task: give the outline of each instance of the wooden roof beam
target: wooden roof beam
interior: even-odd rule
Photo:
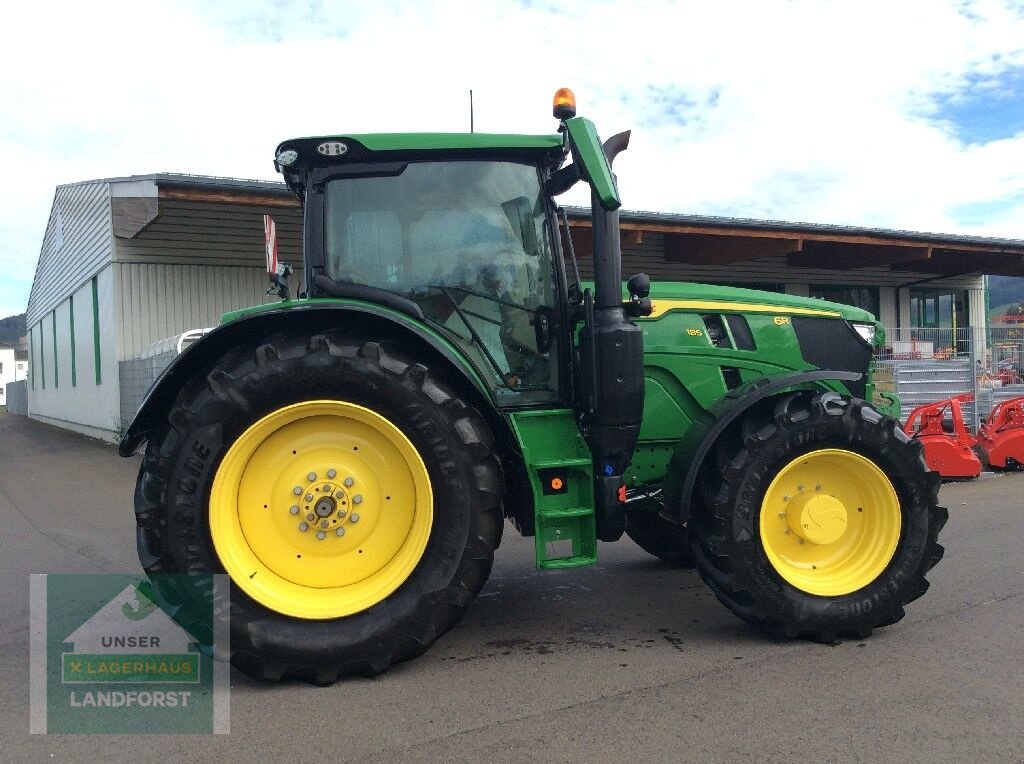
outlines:
[[[259,207],[288,208],[299,208],[300,204],[297,198],[290,195],[241,191],[227,191],[185,187],[161,186],[159,190],[159,199],[178,200],[219,204],[245,205]]]
[[[895,247],[912,248],[929,247],[937,248],[950,246],[939,237],[931,238],[926,233],[915,234],[913,239],[889,237],[881,234],[856,234],[777,229],[717,226],[680,223],[645,223],[626,220],[620,223],[621,231],[640,231],[649,233],[682,234],[690,233],[760,239],[800,239],[805,242],[822,242],[852,244],[865,244],[874,247]],[[982,244],[955,243],[956,251],[992,252],[1021,253],[1020,247],[1009,244],[1005,246]],[[569,218],[570,226],[581,229],[591,227],[590,218]]]
[[[792,267],[848,271],[861,268],[885,266],[893,263],[928,260],[932,255],[932,248],[927,246],[907,246],[875,245],[835,242],[807,241],[802,252],[787,256],[787,264]]]
[[[724,265],[797,252],[801,250],[803,243],[800,238],[761,238],[740,235],[692,234],[666,234],[664,243],[665,261],[700,265]]]
[[[945,275],[964,275],[970,273],[1015,276],[1024,276],[1024,255],[1013,253],[988,252],[982,253],[966,250],[944,250],[935,250],[933,257],[925,262],[899,262],[891,265],[891,270],[898,272],[915,272]]]

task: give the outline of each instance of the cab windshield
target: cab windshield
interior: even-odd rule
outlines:
[[[489,161],[411,162],[394,175],[332,179],[326,185],[325,234],[326,275],[333,280],[382,288],[417,302],[427,319],[463,348],[501,396],[513,396],[516,403],[551,399],[557,388],[556,348],[540,352],[535,327],[538,311],[550,311],[556,304],[551,240],[538,168],[525,164]]]

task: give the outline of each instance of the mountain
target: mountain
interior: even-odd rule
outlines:
[[[1024,303],[1024,277],[989,276],[989,303],[994,313],[1003,314],[1006,310],[998,310],[1008,305],[1015,305]]]
[[[12,344],[17,344],[22,337],[26,336],[26,314],[20,314],[0,319],[0,343]]]

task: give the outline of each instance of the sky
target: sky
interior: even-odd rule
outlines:
[[[284,138],[310,134],[469,130],[468,91],[473,89],[477,132],[553,133],[550,98],[559,86],[574,88],[580,109],[605,136],[632,128],[631,148],[615,162],[625,208],[1024,238],[1024,0],[846,2],[765,0],[688,2],[573,0],[521,2],[268,0],[13,3],[5,9],[0,54],[0,152],[8,172],[0,190],[0,317],[24,311],[56,185],[81,180],[158,172],[178,172],[273,180],[273,149]]]

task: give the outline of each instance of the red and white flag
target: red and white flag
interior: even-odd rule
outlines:
[[[268,274],[277,274],[278,262],[278,256],[276,234],[276,226],[273,218],[269,215],[264,215],[264,227],[267,267]]]

